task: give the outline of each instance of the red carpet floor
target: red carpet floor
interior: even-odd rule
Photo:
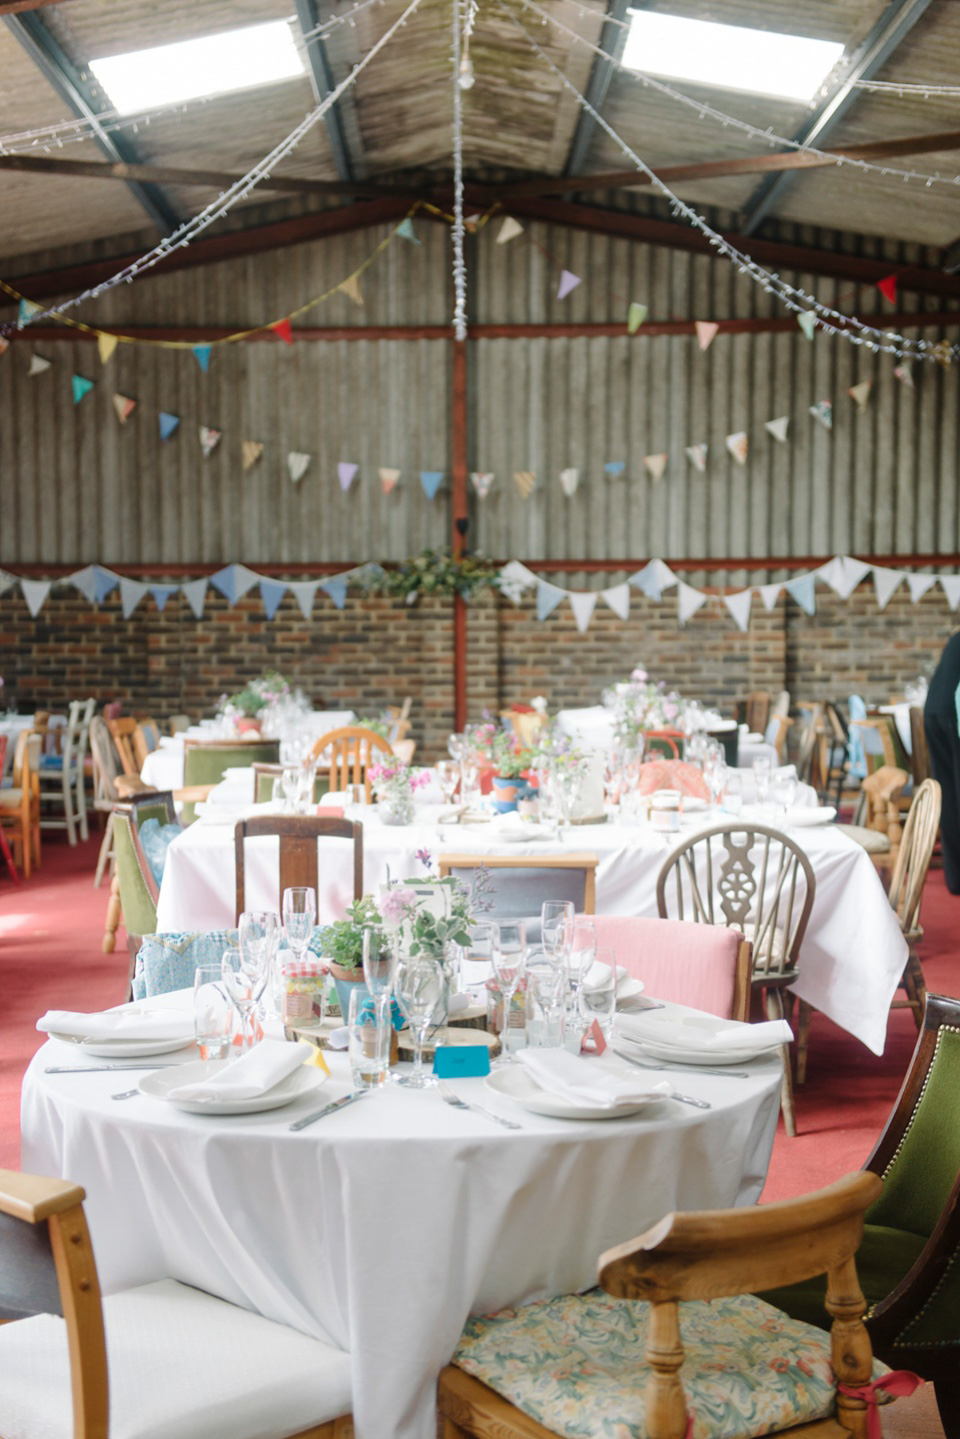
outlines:
[[[96,839],[72,849],[58,836],[45,842],[42,869],[18,889],[0,875],[0,990],[4,1005],[3,1044],[0,1053],[0,1167],[19,1168],[19,1097],[22,1072],[42,1040],[35,1030],[35,1018],[49,1008],[97,1009],[123,1001],[128,963],[122,929],[117,953],[103,956],[100,947],[108,894],[106,884],[98,891],[91,885],[98,847]],[[764,1197],[765,1201],[803,1193],[861,1166],[874,1144],[895,1099],[915,1043],[915,1030],[909,1010],[892,1013],[885,1055],[878,1058],[822,1016],[813,1017],[808,1081],[797,1093],[798,1137],[789,1140],[780,1127]],[[923,913],[926,935],[921,956],[930,990],[960,996],[960,898],[948,895],[940,870],[929,875]]]

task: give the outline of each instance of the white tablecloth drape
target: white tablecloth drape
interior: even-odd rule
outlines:
[[[468,1315],[593,1286],[600,1252],[639,1233],[670,1210],[755,1203],[769,1162],[778,1111],[780,1059],[752,1063],[749,1080],[682,1076],[682,1088],[712,1103],[707,1112],[668,1101],[638,1117],[591,1123],[548,1119],[518,1110],[475,1079],[457,1082],[457,1091],[521,1120],[522,1130],[507,1132],[482,1117],[448,1108],[435,1093],[386,1088],[296,1134],[288,1131],[290,1120],[349,1089],[343,1056],[333,1056],[334,1075],[319,1096],[274,1113],[225,1118],[193,1116],[145,1096],[118,1103],[109,1096],[137,1079],[115,1073],[48,1075],[46,1065],[76,1062],[76,1050],[52,1040],[35,1056],[24,1081],[22,1113],[24,1170],[68,1177],[83,1186],[100,1275],[107,1291],[169,1275],[351,1351],[357,1439],[435,1439],[435,1377],[449,1359]]]
[[[787,829],[810,859],[818,886],[803,948],[801,974],[793,990],[878,1054],[883,1053],[889,1007],[906,963],[907,948],[874,866],[863,849],[829,825]],[[656,916],[656,879],[671,845],[647,825],[598,824],[575,827],[570,841],[542,840],[509,844],[497,839],[490,825],[460,826],[438,825],[436,809],[421,808],[414,823],[400,827],[382,825],[373,806],[349,811],[364,824],[364,886],[368,893],[389,879],[421,877],[425,871],[417,853],[425,850],[434,858],[444,852],[512,856],[557,855],[569,850],[598,854],[596,910],[600,913]],[[168,850],[158,906],[157,931],[200,930],[232,926],[235,913],[234,813],[226,809],[221,817],[213,810],[175,839]],[[343,841],[330,841],[322,859],[317,911],[323,923],[340,916],[352,897],[352,862]],[[247,842],[245,884],[249,908],[277,907],[278,846],[275,839],[259,839]],[[699,813],[685,820],[685,833],[732,817]]]
[[[141,770],[141,778],[153,788],[161,791],[181,789],[184,783],[184,737],[201,739],[215,743],[216,737],[209,726],[194,726],[175,736],[167,737],[158,749],[147,755]],[[302,728],[316,739],[336,728],[353,723],[355,714],[351,711],[315,711],[305,718]]]

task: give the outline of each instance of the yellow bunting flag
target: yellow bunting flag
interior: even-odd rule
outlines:
[[[528,500],[536,486],[536,476],[535,472],[529,471],[518,471],[514,473],[514,481],[523,499]]]
[[[349,298],[359,307],[363,307],[364,303],[363,297],[360,290],[359,277],[355,274],[348,277],[336,288]]]
[[[643,460],[643,464],[648,471],[655,482],[659,482],[662,478],[666,468],[668,460],[668,451],[656,454],[646,455]]]
[[[632,335],[636,333],[644,322],[648,313],[648,307],[638,302],[631,302],[628,307],[627,322],[627,332]]]
[[[261,442],[256,442],[245,439],[242,443],[242,462],[244,471],[249,470],[258,462],[262,454],[264,446]]]
[[[118,345],[119,341],[116,335],[103,332],[99,332],[97,336],[97,340],[99,355],[102,364],[106,364],[112,356]]]
[[[872,380],[866,380],[848,388],[847,393],[855,402],[860,411],[866,410],[869,398],[873,385]]]
[[[505,244],[523,233],[523,228],[518,221],[511,216],[506,216],[497,235],[495,243],[499,245]]]

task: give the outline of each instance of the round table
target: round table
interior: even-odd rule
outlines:
[[[553,1120],[520,1110],[475,1079],[457,1081],[456,1090],[522,1122],[515,1132],[444,1104],[435,1089],[418,1093],[389,1086],[295,1134],[287,1128],[293,1119],[350,1088],[343,1056],[332,1055],[333,1076],[320,1093],[277,1112],[225,1118],[193,1116],[147,1096],[117,1101],[110,1096],[135,1084],[139,1073],[49,1074],[48,1066],[77,1063],[77,1048],[51,1039],[35,1056],[24,1079],[22,1110],[24,1171],[67,1177],[83,1186],[100,1276],[107,1292],[168,1275],[351,1351],[357,1439],[435,1439],[435,1377],[451,1356],[467,1316],[593,1286],[599,1253],[633,1237],[669,1211],[755,1203],[762,1187],[776,1128],[781,1071],[779,1057],[736,1066],[748,1079],[679,1074],[678,1088],[712,1103],[704,1112],[669,1100],[634,1117],[595,1122]],[[182,992],[160,1002],[188,1004]]]
[[[141,770],[141,779],[155,789],[161,791],[181,789],[184,784],[184,738],[216,744],[221,737],[213,733],[213,724],[194,726],[173,736],[162,736],[159,747],[147,755]],[[335,729],[353,723],[355,717],[353,711],[315,711],[304,717],[303,728],[314,740]]]

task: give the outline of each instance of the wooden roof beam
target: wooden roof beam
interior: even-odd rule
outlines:
[[[230,187],[243,177],[237,174],[141,163],[75,160],[32,153],[0,154],[0,172],[5,170],[60,177],[179,185],[223,189]],[[322,181],[273,174],[260,182],[258,189],[310,195],[380,197],[399,193],[398,188],[348,181]]]

